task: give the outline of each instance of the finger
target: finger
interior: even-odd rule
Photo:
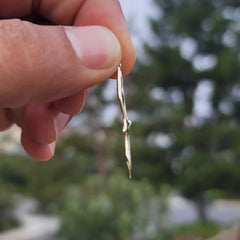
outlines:
[[[11,127],[13,123],[10,119],[9,121],[9,118],[8,118],[6,109],[0,109],[0,131],[1,131],[5,130]]]
[[[55,149],[55,142],[54,142],[50,144],[41,144],[32,139],[31,136],[29,136],[27,132],[23,130],[21,136],[21,142],[23,147],[28,154],[34,158],[41,161],[46,161],[53,157]]]
[[[114,0],[88,0],[90,1],[85,1],[79,10],[75,20],[74,25],[79,25],[83,26],[92,25],[101,25],[106,27],[112,31],[116,35],[120,42],[122,50],[122,67],[123,75],[127,75],[132,69],[135,63],[135,52],[129,33],[126,21],[124,17],[120,6],[119,1]]]
[[[0,0],[0,16],[5,17],[19,17],[27,15],[32,11],[36,12],[45,17],[54,24],[68,25],[72,25],[72,24],[81,26],[96,25],[101,25],[110,29],[118,38],[121,44],[123,54],[122,61],[124,75],[128,74],[131,70],[135,62],[135,53],[129,34],[126,22],[120,7],[119,1],[115,0],[64,0],[60,1],[56,0],[26,0],[22,1],[16,0]]]
[[[87,89],[82,92],[76,94],[72,96],[53,102],[52,104],[54,107],[56,109],[66,114],[73,115],[81,112],[86,102],[90,92],[90,89]]]
[[[25,110],[22,129],[29,136],[36,142],[42,144],[49,144],[55,141],[62,131],[68,122],[71,117],[67,114],[60,112],[53,107],[49,104],[31,104],[26,107]]]
[[[68,25],[73,23],[78,26],[101,25],[106,27],[112,31],[116,35],[119,40],[121,44],[122,50],[122,56],[123,74],[125,75],[129,73],[133,67],[135,60],[135,51],[132,43],[130,37],[126,21],[123,15],[119,1],[115,0],[81,0],[77,1],[71,0],[72,1],[66,0],[61,1],[51,0],[41,0],[41,6],[39,12],[47,18],[52,22],[58,24],[64,24]]]
[[[2,20],[0,23],[0,48],[1,52],[0,59],[0,107],[20,107],[32,102],[51,102],[73,95],[86,89],[110,77],[115,71],[121,60],[121,49],[118,40],[110,31],[103,27],[96,26],[82,27],[68,27],[64,28],[60,26],[41,26],[18,20]]]

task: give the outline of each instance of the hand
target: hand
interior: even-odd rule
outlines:
[[[81,111],[88,96],[90,87],[114,75],[120,62],[122,62],[124,76],[130,72],[135,62],[135,54],[118,0],[63,0],[59,1],[53,0],[0,0],[0,18],[5,19],[0,21],[0,130],[5,130],[15,123],[21,127],[22,131],[21,141],[24,148],[32,157],[41,160],[48,160],[53,156],[55,148],[55,141],[65,126],[74,114]],[[37,25],[43,23],[43,19],[49,25]],[[30,18],[34,23],[25,20]]]

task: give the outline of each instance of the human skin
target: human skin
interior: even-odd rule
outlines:
[[[0,131],[7,130],[12,124],[16,124],[22,129],[21,142],[23,147],[30,156],[42,161],[50,159],[54,154],[56,140],[73,115],[81,110],[85,103],[91,87],[110,77],[114,77],[118,66],[122,63],[123,74],[127,75],[133,67],[135,60],[135,52],[129,34],[126,22],[122,13],[118,0],[0,0],[0,57]],[[33,19],[34,23],[25,20]],[[44,25],[41,24],[44,18]]]

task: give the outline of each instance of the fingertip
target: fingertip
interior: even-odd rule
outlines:
[[[122,53],[122,68],[123,76],[125,76],[129,74],[132,70],[135,64],[136,60],[136,55],[134,46],[129,36],[128,34],[125,38],[127,39],[125,40],[123,40],[124,38],[123,36],[121,40],[119,41],[123,44],[121,46],[123,50]]]
[[[74,25],[84,26],[97,25],[104,26],[114,33],[114,34],[120,42],[122,55],[121,61],[122,65],[122,71],[124,76],[128,75],[131,71],[134,66],[136,59],[135,49],[128,29],[127,23],[122,11],[119,1],[105,0],[89,0],[84,3],[84,7],[80,8],[75,20]]]
[[[120,44],[117,38],[110,30],[105,27],[101,26],[96,26],[78,27],[64,27],[66,35],[70,42],[74,51],[77,55],[82,64],[89,69],[105,69],[112,68],[116,63],[120,61],[122,55],[121,48]]]
[[[41,144],[49,144],[55,141],[56,139],[61,133],[71,118],[71,115],[63,113],[50,104],[38,104],[34,103],[36,104],[31,104],[26,107],[25,110],[22,128],[33,140]]]
[[[41,144],[37,142],[28,135],[26,131],[22,131],[21,138],[21,142],[24,149],[30,156],[37,160],[42,161],[47,161],[53,157],[55,150],[55,142],[54,142],[50,144]]]
[[[25,109],[22,129],[23,127],[24,132],[27,132],[29,136],[37,142],[41,144],[48,144],[52,142],[56,139],[57,135],[52,114],[50,112],[49,108],[50,104],[29,104]]]

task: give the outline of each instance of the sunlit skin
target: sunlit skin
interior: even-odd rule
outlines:
[[[121,62],[123,74],[127,75],[133,67],[135,60],[135,53],[130,38],[127,26],[118,1],[114,0],[35,0],[0,0],[0,17],[5,20],[0,20],[0,130],[5,130],[13,124],[17,124],[22,130],[21,143],[30,156],[42,161],[50,159],[54,153],[56,140],[73,115],[82,109],[92,86],[97,84],[112,76],[116,77],[117,68]],[[81,44],[81,51],[74,52],[73,42]],[[97,48],[101,41],[110,42],[102,48]],[[25,19],[35,19],[33,24]],[[49,25],[42,25],[42,19]],[[77,34],[72,38],[72,32]],[[81,59],[84,53],[85,59]]]

